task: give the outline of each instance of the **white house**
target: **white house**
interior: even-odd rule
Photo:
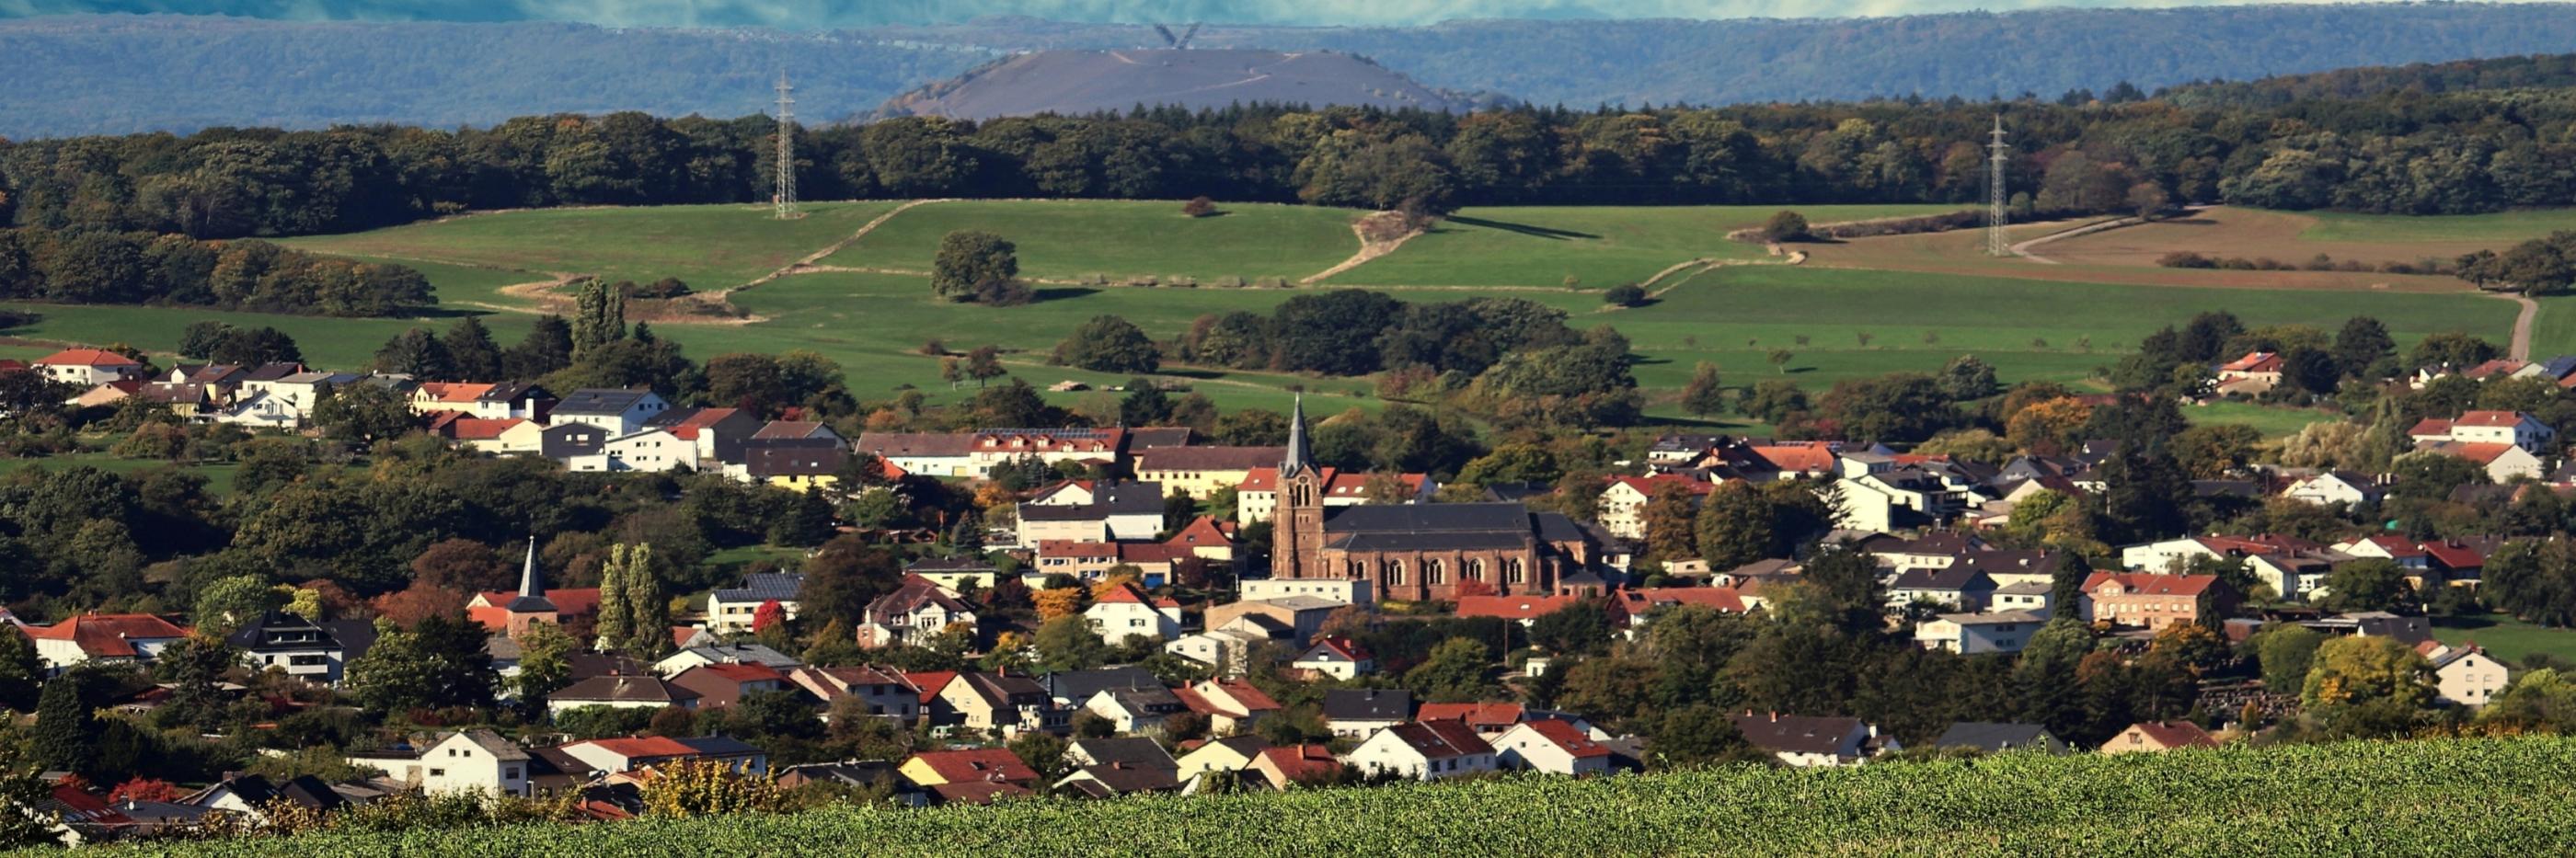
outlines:
[[[1291,666],[1296,669],[1343,680],[1353,679],[1361,674],[1373,672],[1377,669],[1372,653],[1348,638],[1336,636],[1324,636],[1316,639],[1315,643],[1294,659]]]
[[[779,603],[782,619],[794,620],[798,612],[798,599],[805,577],[796,573],[748,573],[741,587],[716,589],[709,593],[707,612],[709,626],[717,635],[751,631],[759,606],[774,600]]]
[[[1367,579],[1292,579],[1269,578],[1265,579],[1242,579],[1238,585],[1240,599],[1251,601],[1275,600],[1294,596],[1308,596],[1347,605],[1367,605],[1373,603],[1372,587]]]
[[[1613,755],[1608,747],[1593,739],[1572,722],[1550,717],[1521,721],[1502,733],[1492,743],[1497,750],[1499,766],[1509,769],[1533,770],[1562,775],[1606,775],[1613,771]]]
[[[2509,684],[2509,672],[2505,666],[2474,645],[2451,646],[2434,644],[2438,648],[2427,654],[2433,667],[2438,700],[2478,709],[2489,703]]]
[[[2555,438],[2553,429],[2533,415],[2514,411],[2473,410],[2452,419],[2426,418],[2409,430],[2409,435],[2419,447],[2435,443],[2492,444],[2509,444],[2535,454],[2548,452]]]
[[[2465,459],[2479,466],[2493,483],[2506,483],[2520,476],[2538,480],[2544,475],[2544,464],[2540,457],[2525,448],[2510,444],[2493,442],[2434,442],[2419,445],[2416,453],[2446,455]]]
[[[1655,493],[1667,486],[1677,486],[1691,495],[1694,507],[1716,488],[1715,483],[1679,475],[1642,476],[1612,476],[1596,500],[1596,522],[1604,529],[1615,535],[1628,539],[1643,539],[1645,535],[1643,510]]]
[[[1750,745],[1773,755],[1787,765],[1794,767],[1824,767],[1860,764],[1877,754],[1901,749],[1893,737],[1881,737],[1876,727],[1856,718],[1790,715],[1746,712],[1732,718]]]
[[[1237,626],[1183,635],[1168,642],[1164,647],[1165,651],[1217,669],[1222,675],[1239,676],[1245,672],[1251,650],[1261,644],[1270,642],[1274,639],[1265,634]]]
[[[2299,479],[2283,492],[2283,497],[2319,506],[2328,506],[2339,503],[2353,505],[2376,501],[2381,495],[2380,487],[2368,477],[2346,471],[2327,471]]]
[[[529,755],[524,749],[489,729],[444,733],[420,744],[347,754],[347,760],[354,765],[379,769],[406,786],[430,793],[478,792],[492,795],[529,796]]]
[[[1991,594],[1988,609],[1995,611],[2028,611],[2044,617],[2050,615],[2054,605],[2054,588],[2050,582],[2027,581],[1999,587]]]
[[[578,741],[561,746],[561,751],[606,773],[617,774],[685,759],[715,762],[740,773],[765,776],[768,772],[766,755],[758,749],[740,741],[723,736],[681,737],[629,737]]]
[[[21,626],[21,630],[34,642],[38,657],[52,675],[80,664],[94,662],[151,663],[168,646],[188,636],[189,631],[151,614],[83,614],[70,617],[50,626]]]
[[[1376,732],[1343,757],[1344,764],[1369,774],[1393,774],[1420,780],[1434,780],[1491,771],[1496,767],[1497,750],[1462,721],[1404,722]]]
[[[1941,614],[1916,626],[1915,641],[1923,648],[1969,654],[2019,652],[2033,634],[2049,620],[2045,614],[2017,610],[1989,613]]]
[[[558,401],[548,416],[550,424],[583,423],[600,428],[613,438],[636,434],[656,417],[671,408],[667,402],[651,391],[587,388],[573,391]]]
[[[684,468],[697,468],[700,464],[695,443],[681,439],[661,427],[648,429],[607,439],[596,452],[574,457],[568,464],[573,471],[608,471],[663,472]]]
[[[861,646],[878,647],[900,644],[917,646],[926,645],[930,639],[955,624],[975,625],[978,617],[957,592],[938,585],[919,575],[907,574],[899,588],[870,602],[864,612],[866,622],[856,632]]]
[[[1126,583],[1097,598],[1084,612],[1085,619],[1107,644],[1117,646],[1133,635],[1141,635],[1162,641],[1168,641],[1179,636],[1182,625],[1181,605],[1173,599],[1151,597],[1133,583]]]
[[[138,361],[115,352],[88,348],[75,348],[62,350],[35,361],[30,365],[47,378],[88,388],[113,381],[142,378],[144,366]]]
[[[243,625],[227,638],[227,644],[242,653],[244,663],[256,672],[274,669],[308,682],[337,683],[342,677],[345,659],[344,647],[328,630],[298,615],[270,610],[257,620]]]

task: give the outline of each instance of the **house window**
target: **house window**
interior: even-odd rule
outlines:
[[[430,771],[430,776],[435,777],[444,777],[447,771],[443,768],[432,768]]]
[[[505,779],[517,779],[521,777],[520,770],[516,767],[510,767],[504,769],[503,775]]]

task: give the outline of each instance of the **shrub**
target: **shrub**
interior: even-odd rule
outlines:
[[[1794,211],[1784,210],[1771,215],[1762,228],[1762,234],[1765,239],[1776,242],[1802,241],[1810,238],[1809,223],[1803,215]]]
[[[1638,284],[1622,284],[1604,291],[1604,302],[1612,305],[1624,307],[1634,307],[1646,299],[1646,291]]]
[[[1182,208],[1184,214],[1193,218],[1201,218],[1217,214],[1217,208],[1211,199],[1205,196],[1198,196],[1188,201]]]
[[[2157,260],[2157,265],[2168,268],[2209,269],[2218,267],[2217,262],[2199,253],[2188,251],[2176,251],[2164,255]]]

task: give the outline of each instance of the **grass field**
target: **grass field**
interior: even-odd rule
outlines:
[[[161,468],[174,468],[206,476],[208,491],[219,494],[230,493],[240,465],[228,462],[179,465],[164,461],[119,458],[100,453],[80,453],[31,459],[16,459],[0,458],[0,476],[31,470],[61,470],[82,466],[94,467],[111,473],[128,474]]]
[[[930,272],[940,239],[952,231],[971,229],[993,232],[1015,243],[1023,277],[1051,280],[1073,280],[1098,275],[1116,279],[1134,276],[1191,277],[1203,282],[1227,276],[1299,279],[1324,271],[1360,250],[1351,222],[1359,214],[1351,210],[1274,204],[1229,204],[1215,216],[1194,219],[1183,214],[1177,201],[948,201],[920,205],[903,213],[821,263],[827,266]]]
[[[2315,222],[2300,234],[2302,240],[2322,242],[2466,242],[2498,247],[2561,230],[2576,229],[2576,209],[2545,209],[2470,215],[2421,216],[2403,215],[2379,215],[2327,212],[2302,213]]]
[[[1150,795],[1103,801],[1019,801],[913,810],[839,805],[795,815],[702,815],[579,825],[544,823],[438,830],[326,832],[283,839],[156,841],[94,847],[106,853],[186,856],[622,854],[1112,855],[1259,856],[1586,855],[2125,856],[2557,855],[2576,847],[2576,791],[2562,773],[2576,764],[2576,739],[2534,737],[2245,747],[2109,756],[2011,753],[1965,761],[1808,769],[1738,767],[1606,778],[1519,777],[1345,789],[1255,790],[1228,795]]]
[[[2344,419],[2337,413],[2323,410],[2267,406],[2248,403],[2220,401],[2183,409],[2184,416],[2195,423],[2217,425],[2244,425],[2253,427],[2267,437],[2281,437],[2295,434],[2309,424]]]
[[[2497,658],[2509,663],[2519,663],[2526,655],[2544,653],[2568,662],[2576,662],[2576,630],[2544,627],[2518,620],[2502,613],[2475,617],[2437,617],[2433,619],[2435,638],[2447,644],[2475,643]]]
[[[728,288],[765,274],[850,235],[877,216],[899,205],[895,200],[806,204],[807,217],[785,222],[773,220],[767,207],[731,205],[526,210],[480,214],[353,234],[290,239],[281,243],[321,253],[518,271],[539,275],[518,280],[538,280],[551,273],[581,273],[641,282],[676,276],[702,292]],[[463,295],[490,283],[484,275],[474,275],[474,282],[453,287],[432,276],[444,299],[452,289]]]
[[[1697,206],[1689,207],[1470,207],[1456,212],[1426,234],[1410,239],[1399,250],[1330,279],[1333,285],[1562,286],[1568,276],[1593,289],[1643,281],[1667,267],[1694,258],[1755,259],[1767,256],[1761,245],[1726,239],[1730,231],[1759,225],[1781,207],[1773,206]],[[1797,209],[1814,223],[1938,213],[1957,209],[1947,205],[1802,206]]]

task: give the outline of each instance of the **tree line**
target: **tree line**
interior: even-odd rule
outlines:
[[[2045,211],[2125,208],[2143,186],[2171,200],[2406,213],[2466,212],[2576,203],[2576,118],[2564,90],[2529,92],[2384,93],[2355,98],[2306,98],[2275,105],[2194,107],[2158,100],[2069,104],[1899,101],[1581,110],[1527,107],[1466,113],[1257,105],[1202,111],[1152,107],[1114,115],[1007,118],[978,123],[925,116],[796,130],[798,185],[811,198],[929,197],[1188,198],[1199,196],[1379,208],[1514,203],[1584,204],[1966,202],[1983,193],[1986,133],[1999,112],[2012,136],[2011,181]],[[325,131],[219,128],[192,133],[67,138],[0,144],[0,215],[16,225],[178,233],[204,238],[308,234],[372,228],[467,210],[567,205],[749,202],[765,198],[772,119],[664,119],[629,113],[517,117],[488,128],[340,127]]]
[[[357,317],[403,316],[436,302],[426,278],[407,266],[317,256],[256,240],[217,243],[179,234],[93,229],[22,228],[0,229],[0,298],[94,304],[166,304],[261,312]]]

